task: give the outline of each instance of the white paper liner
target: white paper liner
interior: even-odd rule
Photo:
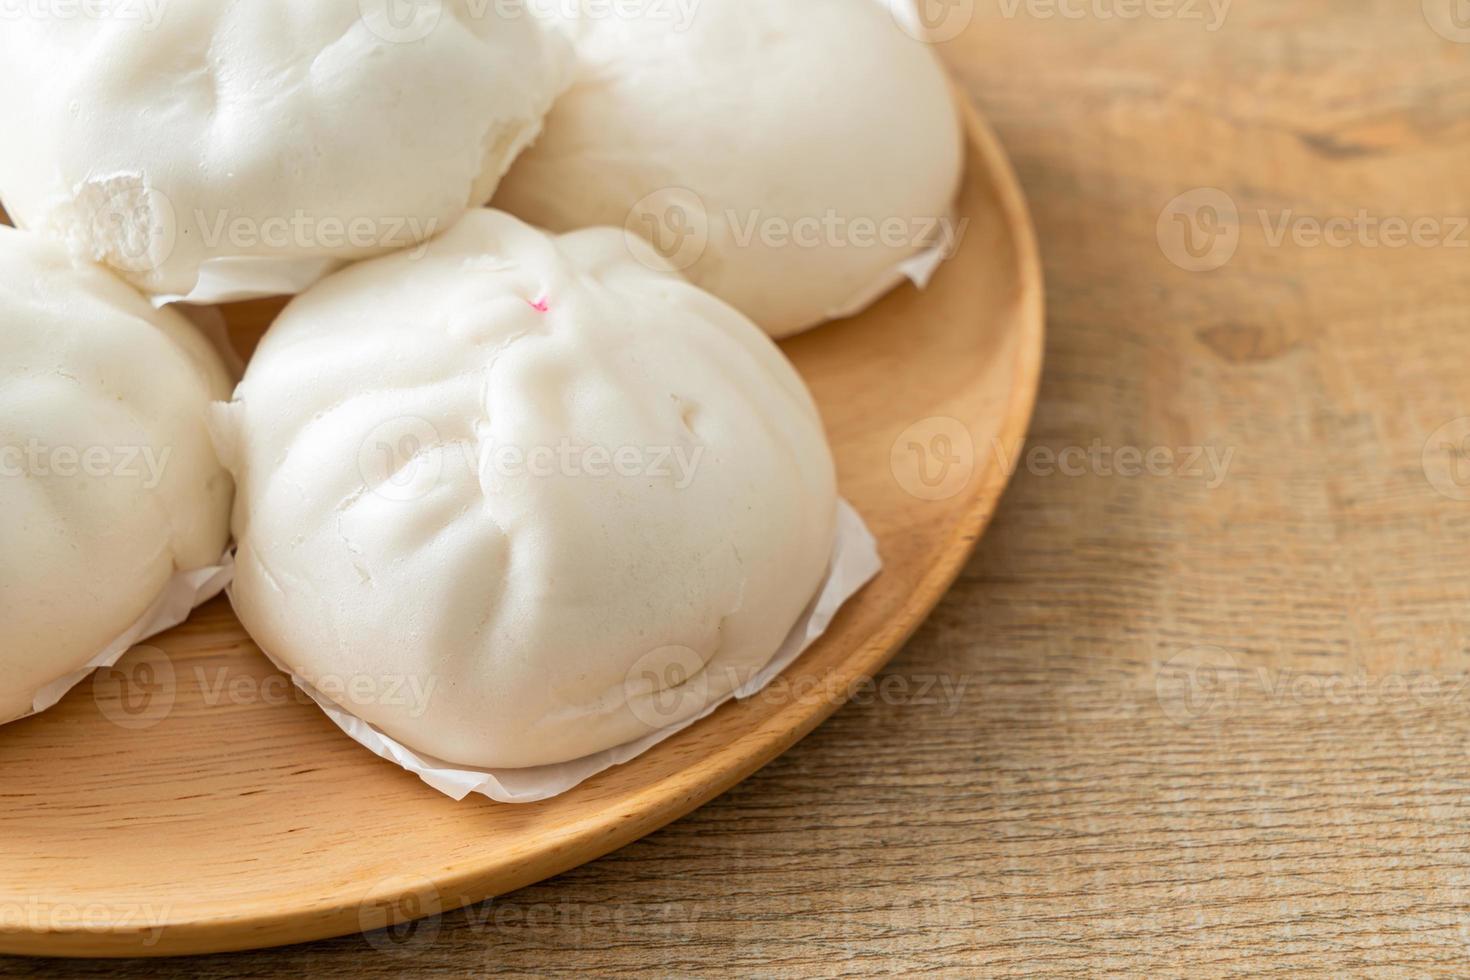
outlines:
[[[953,256],[950,249],[959,246],[957,241],[953,243],[937,243],[899,263],[865,289],[861,290],[850,300],[827,312],[828,320],[837,320],[855,316],[864,311],[906,280],[913,283],[920,290],[926,289],[942,264]],[[931,32],[924,22],[917,5],[918,0],[875,0],[888,9],[899,26],[914,39],[928,44]]]
[[[284,295],[293,297],[348,263],[341,259],[323,258],[216,257],[205,260],[201,265],[195,286],[189,293],[180,295],[159,295],[151,298],[156,309],[176,303],[211,305]]]
[[[943,263],[951,256],[947,246],[936,244],[902,261],[848,301],[827,312],[827,320],[837,320],[855,316],[863,312],[906,280],[913,283],[920,290],[926,289]]]
[[[156,309],[175,304],[206,306],[268,297],[297,295],[347,264],[337,260],[280,260],[260,258],[214,258],[203,263],[196,286],[187,294],[160,295],[150,298]],[[904,260],[848,300],[825,313],[826,320],[844,319],[861,313],[906,280],[921,290],[926,288],[940,267],[950,256],[945,245],[936,244]]]
[[[922,40],[927,39],[931,34],[924,22],[916,5],[923,0],[877,0],[880,4],[888,8],[901,28],[905,30],[911,37]]]
[[[416,775],[434,789],[461,802],[475,792],[502,803],[531,803],[561,795],[601,772],[631,760],[706,717],[732,698],[747,699],[765,688],[826,632],[839,609],[880,572],[882,565],[876,541],[857,512],[845,501],[839,503],[837,536],[831,568],[821,590],[768,664],[744,686],[709,706],[697,716],[624,745],[563,764],[520,769],[469,770],[411,750],[315,690],[310,683],[292,673],[266,651],[266,655],[352,739],[382,758]]]
[[[232,555],[225,555],[220,565],[176,574],[169,582],[160,596],[130,628],[83,667],[43,687],[33,695],[31,712],[9,720],[16,721],[33,716],[54,706],[68,693],[98,669],[113,666],[139,642],[160,634],[184,622],[195,609],[224,591],[233,578],[235,566]]]
[[[347,264],[339,259],[276,259],[243,257],[209,259],[203,263],[195,286],[188,294],[167,294],[150,297],[156,309],[175,304],[206,306],[277,296],[296,296]],[[936,244],[902,261],[848,300],[825,313],[827,320],[843,319],[861,313],[903,282],[907,280],[923,291],[940,267],[950,256],[945,245]]]

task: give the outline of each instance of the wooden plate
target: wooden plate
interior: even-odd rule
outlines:
[[[826,638],[790,669],[772,694],[729,706],[639,759],[550,802],[523,806],[450,801],[343,737],[316,708],[299,702],[248,639],[222,599],[74,692],[52,711],[0,731],[0,952],[72,956],[159,955],[260,948],[374,929],[503,894],[606,854],[678,818],[731,787],[790,747],[842,704],[853,685],[884,666],[947,590],[993,512],[1025,434],[1036,391],[1043,345],[1042,281],[1028,215],[1013,173],[990,131],[965,102],[971,154],[960,214],[969,221],[962,248],[925,294],[906,286],[861,317],[822,328],[785,345],[824,407],[844,488],[879,538],[887,569],[842,614]],[[233,335],[248,349],[280,304],[259,302],[229,309]]]

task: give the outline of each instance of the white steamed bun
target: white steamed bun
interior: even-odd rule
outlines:
[[[216,459],[205,424],[207,407],[230,390],[231,381],[217,355],[186,320],[173,311],[158,311],[127,285],[96,266],[76,268],[58,245],[0,226],[0,543],[0,723],[30,713],[34,693],[85,665],[140,620],[175,573],[217,565],[227,542],[232,483]]]
[[[945,74],[932,49],[901,30],[885,4],[872,0],[703,0],[681,15],[672,4],[652,4],[637,17],[599,16],[600,4],[565,22],[580,59],[579,79],[553,109],[541,139],[510,169],[494,205],[553,232],[609,223],[643,233],[697,284],[733,304],[778,338],[853,311],[854,301],[871,300],[896,281],[894,268],[931,244],[942,244],[962,169],[962,136]]]
[[[553,99],[570,79],[567,44],[530,15],[501,4],[456,0],[407,5],[390,0],[171,0],[132,7],[133,16],[62,18],[43,13],[7,18],[0,35],[0,195],[17,225],[65,242],[79,255],[108,265],[153,295],[188,295],[198,285],[214,299],[294,290],[338,264],[416,244],[487,201],[516,154],[536,136]]]
[[[767,337],[738,312],[662,268],[646,243],[609,228],[553,238],[497,211],[478,211],[429,245],[421,259],[408,252],[351,267],[298,296],[266,335],[233,402],[214,413],[215,436],[240,485],[233,524],[240,547],[233,597],[242,622],[264,650],[347,709],[412,749],[463,766],[515,768],[564,762],[619,745],[692,716],[748,679],[773,656],[825,578],[835,542],[835,469],[815,405],[797,374]]]

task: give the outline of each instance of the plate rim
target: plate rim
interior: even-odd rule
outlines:
[[[875,676],[896,655],[951,588],[993,517],[1012,475],[1000,461],[1019,458],[1038,398],[1046,336],[1044,278],[1035,229],[1019,179],[997,136],[962,87],[950,82],[970,145],[990,175],[996,201],[1014,240],[1020,290],[1016,300],[1021,327],[1013,354],[1012,389],[996,444],[1005,451],[987,454],[952,534],[895,614],[843,659],[837,680],[851,683]],[[455,897],[426,911],[426,915],[442,914],[546,880],[616,851],[679,819],[720,796],[789,750],[847,702],[825,697],[813,703],[793,701],[762,722],[759,727],[698,760],[627,795],[616,813],[599,812],[574,823],[556,825],[545,847],[525,857],[510,856],[494,865],[462,859],[422,878],[442,895]],[[263,949],[360,933],[361,895],[351,900],[341,888],[333,894],[280,911],[209,914],[166,925],[153,948],[143,945],[144,933],[136,929],[0,932],[0,953],[65,958],[171,957]],[[415,917],[389,915],[388,924],[399,925]],[[409,906],[397,901],[392,910]]]

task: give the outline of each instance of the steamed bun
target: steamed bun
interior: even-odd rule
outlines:
[[[233,526],[240,546],[233,599],[243,624],[264,650],[351,712],[416,751],[462,766],[516,768],[563,762],[613,747],[693,716],[747,680],[773,656],[824,580],[836,540],[835,468],[813,400],[794,370],[765,335],[739,313],[664,269],[645,244],[611,228],[550,237],[498,212],[478,210],[416,257],[405,253],[354,266],[297,297],[267,334],[232,402],[214,415],[216,438],[240,485]]]
[[[34,693],[82,667],[134,626],[176,573],[217,565],[227,542],[232,483],[214,455],[204,419],[210,403],[229,394],[231,381],[218,357],[187,321],[172,311],[158,311],[124,283],[97,267],[74,268],[63,248],[7,227],[0,227],[0,543],[0,723],[30,713]]]
[[[0,40],[0,196],[17,225],[67,243],[80,256],[108,265],[153,295],[189,295],[204,278],[211,299],[293,291],[342,262],[415,245],[489,199],[515,155],[536,136],[551,102],[568,81],[567,45],[529,14],[469,0],[402,5],[393,0],[171,0],[131,7],[135,16],[61,18],[39,14],[6,19]]]
[[[645,235],[697,284],[742,310],[777,338],[854,311],[854,302],[870,301],[896,282],[895,267],[930,245],[944,244],[962,167],[962,136],[945,74],[932,50],[903,31],[885,4],[874,0],[702,0],[682,18],[667,4],[632,17],[586,15],[564,21],[580,60],[579,78],[550,114],[542,138],[511,168],[494,205],[554,232],[610,223]]]

